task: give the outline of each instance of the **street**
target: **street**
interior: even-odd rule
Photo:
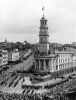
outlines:
[[[32,63],[33,65],[34,59],[34,54],[32,54],[32,55],[27,58],[27,59],[22,62],[24,63],[20,63],[16,65],[13,65],[13,68],[7,70],[10,72],[12,72],[16,70],[27,70],[30,66],[31,68]]]

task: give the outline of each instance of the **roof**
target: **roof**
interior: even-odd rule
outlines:
[[[48,58],[53,57],[51,58],[58,56],[55,54],[35,54],[35,58]]]
[[[46,20],[45,16],[43,15],[41,19],[42,20]]]
[[[55,51],[56,54],[73,54],[73,52],[69,52],[63,51]]]

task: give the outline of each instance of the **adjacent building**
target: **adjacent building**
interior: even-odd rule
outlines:
[[[8,64],[8,51],[6,50],[0,50],[0,66],[2,66]]]
[[[61,52],[58,51],[54,53],[57,54],[57,61],[56,70],[60,70],[72,67],[73,65],[73,53],[72,52],[68,52],[62,51]]]
[[[18,49],[14,49],[16,50],[10,51],[8,57],[9,55],[9,60],[8,58],[9,62],[14,62],[18,60],[19,60],[20,56]]]
[[[76,64],[76,54],[73,54],[73,65],[75,68]]]

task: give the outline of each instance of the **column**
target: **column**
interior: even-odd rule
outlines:
[[[40,66],[40,58],[39,61],[39,71],[41,69]]]
[[[34,68],[38,70],[39,68],[39,60],[37,58],[36,62],[35,66],[37,67]]]
[[[50,72],[52,72],[52,59],[53,58],[49,59],[49,64]]]
[[[46,69],[46,65],[45,60],[44,58],[44,71]]]
[[[53,57],[51,60],[51,70],[53,73],[54,68],[53,70]]]
[[[37,63],[36,65],[36,59],[35,62],[35,69],[36,71],[36,67]]]
[[[50,72],[50,66],[51,68],[50,63],[50,58],[49,61],[48,68]]]

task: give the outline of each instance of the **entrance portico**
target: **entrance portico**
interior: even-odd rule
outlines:
[[[38,71],[45,70],[43,71],[53,72],[51,71],[56,70],[56,65],[55,67],[56,63],[56,56],[49,55],[47,56],[40,56],[36,55],[38,56],[35,55],[35,70]]]
[[[43,59],[43,58],[38,59],[38,57],[35,61],[36,66],[35,64],[36,68],[36,69],[41,70],[48,69],[49,67],[49,61],[51,60],[47,59]]]

